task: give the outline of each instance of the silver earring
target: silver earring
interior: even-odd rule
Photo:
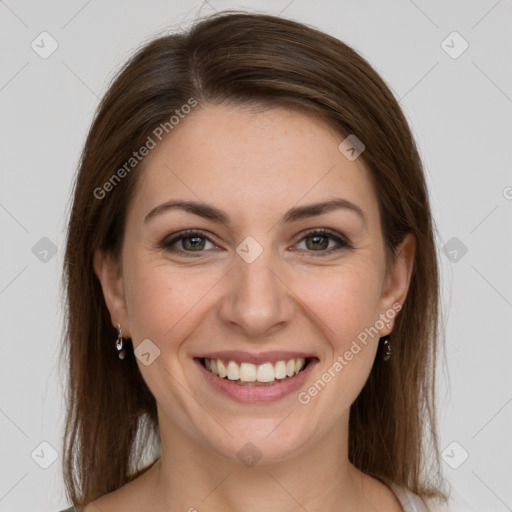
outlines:
[[[121,325],[118,323],[117,329],[118,333],[116,341],[116,349],[118,353],[118,358],[122,360],[123,359],[124,359],[126,355],[126,351],[124,348],[122,332]]]

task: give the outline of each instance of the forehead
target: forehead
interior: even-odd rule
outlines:
[[[363,160],[349,161],[337,148],[345,137],[320,120],[296,111],[278,108],[256,111],[245,108],[221,105],[208,105],[197,109],[187,117],[146,156],[136,192],[136,200],[131,203],[138,216],[143,216],[152,208],[171,199],[185,199],[208,202],[224,210],[232,210],[240,221],[256,214],[261,217],[283,211],[291,206],[316,202],[335,197],[341,197],[359,205],[369,217],[378,216],[377,198]]]

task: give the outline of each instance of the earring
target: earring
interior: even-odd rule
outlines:
[[[126,351],[123,346],[123,339],[121,325],[118,323],[117,329],[118,333],[115,346],[118,353],[118,358],[122,360],[123,359],[124,359],[126,355]]]
[[[382,337],[381,340],[381,348],[382,354],[381,359],[385,362],[389,361],[393,353],[390,341],[389,340],[389,335]]]

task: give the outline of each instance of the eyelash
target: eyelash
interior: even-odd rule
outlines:
[[[199,257],[201,252],[206,252],[206,250],[198,251],[187,251],[183,249],[178,249],[171,246],[184,239],[198,237],[203,238],[215,245],[207,235],[205,232],[194,230],[186,230],[172,235],[172,238],[167,237],[159,244],[159,248],[171,252],[179,252],[189,254],[186,257]],[[337,243],[339,247],[316,251],[304,249],[307,252],[313,253],[315,257],[320,256],[329,255],[342,249],[353,249],[353,246],[344,238],[326,229],[316,229],[305,233],[304,235],[297,243],[301,242],[305,239],[312,236],[317,235],[323,236],[325,238],[329,238]],[[200,253],[196,256],[191,255],[195,252]]]

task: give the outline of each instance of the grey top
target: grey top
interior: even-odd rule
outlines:
[[[393,483],[390,483],[389,485],[397,497],[405,512],[429,512],[429,511],[424,501],[417,495],[406,489],[400,487]]]
[[[401,504],[404,512],[428,512],[427,508],[424,501],[418,496],[414,494],[408,490],[400,487],[395,484],[391,483],[389,485],[397,497]],[[73,507],[67,509],[60,512],[80,512]]]

